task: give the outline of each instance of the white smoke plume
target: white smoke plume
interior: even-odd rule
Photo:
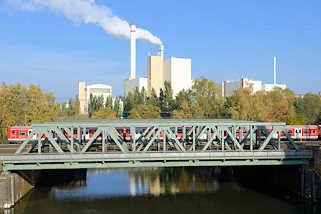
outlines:
[[[95,0],[6,0],[9,4],[19,9],[26,11],[32,12],[47,8],[54,12],[63,14],[64,16],[78,24],[85,23],[93,23],[98,25],[103,28],[106,33],[120,38],[126,39],[130,39],[130,27],[128,22],[112,14],[112,11],[108,7],[100,5],[95,4]],[[139,40],[156,45],[161,45],[162,43],[160,39],[145,29],[137,28],[136,31],[136,38]]]

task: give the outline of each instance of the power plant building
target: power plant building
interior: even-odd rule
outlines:
[[[164,88],[164,82],[167,81],[171,84],[173,91],[173,96],[175,97],[179,91],[188,89],[192,86],[191,73],[191,59],[179,58],[171,57],[165,60],[164,59],[164,49],[163,45],[160,45],[159,56],[148,56],[147,61],[147,78],[136,78],[136,25],[131,24],[130,29],[130,78],[124,80],[124,93],[126,97],[129,92],[133,92],[137,87],[140,91],[144,87],[147,91],[147,95],[151,95],[153,88],[158,96],[160,92],[160,89]]]
[[[140,91],[141,91],[143,87],[146,91],[147,89],[147,78],[143,77],[139,78],[129,79],[131,78],[125,79],[124,84],[124,93],[126,97],[130,91],[131,92],[133,93],[137,87]]]
[[[101,97],[102,95],[104,99],[104,103],[106,102],[107,98],[107,97],[112,96],[112,86],[108,85],[100,84],[95,84],[86,86],[86,83],[84,82],[79,82],[78,85],[78,97],[80,104],[80,114],[88,114],[88,105],[90,101],[90,96],[91,94],[96,97]]]
[[[164,87],[164,74],[163,70],[164,68],[163,64],[164,64],[162,56],[148,56],[147,63],[148,83],[147,87],[147,91],[148,95],[151,95],[152,89],[153,87],[157,95],[159,95],[160,91],[160,89]]]
[[[178,92],[182,90],[186,90],[190,89],[192,85],[191,74],[191,59],[185,58],[181,58],[171,57],[167,59],[163,60],[162,50],[160,56],[148,56],[147,71],[148,69],[148,84],[147,91],[150,96],[153,88],[158,96],[162,87],[163,90],[165,81],[171,83],[174,98],[178,93]]]
[[[192,87],[191,72],[191,59],[185,58],[181,58],[171,57],[167,59],[163,60],[164,54],[164,50],[161,44],[159,52],[159,56],[148,56],[147,62],[148,78],[148,85],[147,89],[148,95],[151,95],[153,88],[158,96],[160,92],[160,89],[164,89],[164,85],[165,81],[171,83],[174,98],[182,89],[187,90]]]
[[[233,95],[234,91],[235,91],[241,88],[250,88],[252,89],[252,93],[256,93],[258,91],[263,90],[263,85],[262,81],[250,80],[246,78],[241,78],[240,80],[232,81],[224,81],[222,84],[222,96],[224,97],[228,97]]]
[[[173,94],[174,98],[182,89],[187,90],[191,88],[192,87],[191,72],[191,59],[185,58],[179,58],[171,57],[165,60],[164,61],[163,69],[164,75],[164,83],[165,81],[170,82],[173,90]]]
[[[249,88],[251,89],[253,94],[254,94],[259,91],[263,91],[261,90],[268,92],[273,90],[276,88],[286,89],[286,85],[282,84],[265,84],[261,81],[257,80],[250,80],[247,78],[241,78],[240,80],[232,81],[224,81],[221,86],[222,96],[225,97],[229,97],[233,95],[234,91],[235,91],[241,88]]]
[[[273,68],[273,84],[265,84],[260,81],[254,80],[250,80],[246,78],[241,78],[240,80],[234,81],[226,81],[222,82],[221,86],[222,96],[224,97],[228,97],[233,95],[234,91],[235,91],[241,88],[251,88],[253,94],[257,92],[262,90],[266,92],[272,91],[276,88],[286,89],[286,85],[284,84],[277,84],[276,77],[276,69],[277,67],[276,62],[276,58],[274,55],[273,60],[274,64]]]

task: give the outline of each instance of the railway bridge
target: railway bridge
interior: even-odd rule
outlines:
[[[0,207],[10,208],[31,188],[28,176],[34,178],[39,173],[50,170],[101,168],[142,167],[170,167],[193,166],[274,166],[288,165],[305,166],[309,165],[313,157],[312,151],[301,151],[285,130],[285,123],[279,123],[210,119],[144,119],[140,120],[130,119],[120,120],[68,120],[33,124],[31,133],[28,138],[21,143],[15,153],[0,154]],[[286,137],[288,141],[281,141],[281,135]]]
[[[0,155],[3,171],[24,170],[59,169],[99,168],[122,167],[147,167],[202,166],[275,165],[307,165],[312,157],[312,151],[301,151],[285,130],[285,123],[277,123],[215,119],[144,119],[140,120],[132,119],[124,119],[120,120],[68,120],[36,124],[32,124],[32,132],[13,155]],[[281,144],[281,132],[285,135],[289,143]],[[267,126],[272,127],[272,131],[266,129]]]

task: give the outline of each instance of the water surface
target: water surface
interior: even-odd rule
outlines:
[[[204,213],[237,214],[249,213],[272,214],[320,213],[316,206],[308,206],[304,204],[295,204],[285,200],[281,200],[263,193],[259,193],[253,190],[245,188],[237,182],[224,174],[217,168],[151,168],[148,169],[88,170],[86,180],[68,185],[38,188],[34,190],[21,200],[13,209],[6,211],[6,214],[12,213],[17,214],[74,214],[124,213],[155,214]]]

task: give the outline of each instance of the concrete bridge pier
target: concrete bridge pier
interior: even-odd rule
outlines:
[[[19,174],[15,173],[4,172],[0,173],[0,209],[2,208],[7,209],[13,207],[16,203],[18,201],[33,188],[33,185],[20,176]]]
[[[44,186],[48,187],[55,186],[62,186],[66,185],[71,186],[82,186],[86,185],[86,181],[87,169],[75,169],[73,170],[21,170],[12,172],[6,171],[0,171],[0,209],[8,209],[12,207],[23,197],[35,186]]]

